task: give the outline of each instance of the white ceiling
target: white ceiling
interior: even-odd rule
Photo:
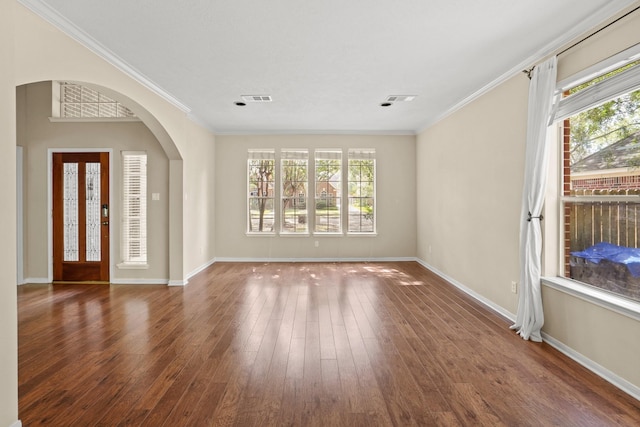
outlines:
[[[631,0],[402,0],[108,0],[19,0],[37,13],[160,92],[179,101],[195,119],[218,133],[416,133],[494,84],[518,72],[635,1]],[[272,95],[273,102],[235,106],[241,95]],[[379,105],[388,95],[419,95],[415,100],[384,108]]]

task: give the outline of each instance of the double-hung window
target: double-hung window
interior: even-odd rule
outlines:
[[[375,233],[375,150],[371,149],[349,149],[348,155],[348,233]]]
[[[275,230],[275,150],[249,150],[248,155],[248,215],[247,219],[248,223],[247,228],[248,233],[261,234],[273,234]]]
[[[562,197],[564,220],[563,243],[564,275],[588,285],[628,298],[640,301],[640,63],[630,62],[620,69],[609,70],[585,82],[584,79],[576,85],[561,88],[563,95],[556,116],[562,123],[563,179]]]
[[[121,266],[145,266],[147,261],[147,152],[123,151],[122,156],[123,184],[121,249],[122,262]]]
[[[281,155],[281,233],[304,234],[308,233],[308,219],[307,202],[308,180],[308,150],[296,150],[282,150]]]
[[[332,233],[336,234],[342,232],[341,198],[342,190],[342,150],[315,150],[315,221],[314,232],[319,233],[328,234]]]

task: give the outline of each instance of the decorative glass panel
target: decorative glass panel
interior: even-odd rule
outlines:
[[[101,224],[100,199],[100,163],[86,163],[86,174],[85,178],[86,182],[86,261],[101,261],[101,251],[100,230]]]
[[[78,163],[65,163],[63,168],[64,180],[63,200],[64,202],[63,208],[64,226],[64,246],[63,261],[79,261],[78,224]]]

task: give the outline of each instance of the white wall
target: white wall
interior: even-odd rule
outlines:
[[[111,262],[113,266],[122,261],[120,254],[122,170],[121,150],[146,151],[148,158],[148,269],[138,270],[113,268],[112,281],[137,281],[166,283],[168,279],[168,250],[169,242],[168,213],[169,163],[166,154],[154,136],[142,122],[89,122],[85,123],[71,122],[51,122],[52,91],[50,82],[41,82],[17,87],[17,108],[19,112],[17,122],[17,141],[24,149],[26,175],[25,180],[25,241],[26,257],[24,277],[39,282],[48,278],[49,250],[47,237],[48,221],[48,149],[89,148],[112,149],[111,165],[112,177],[110,218],[112,257]],[[151,193],[159,193],[160,201],[151,200]]]
[[[196,170],[203,164],[214,164],[215,136],[191,120],[185,112],[119,70],[20,5],[12,1],[15,6],[12,21],[15,25],[15,85],[53,80],[85,82],[113,91],[106,94],[125,103],[140,117],[162,145],[169,160],[169,279],[174,284],[184,283],[190,272],[207,263],[215,257],[213,240],[214,231],[198,210],[201,205],[212,212],[214,204],[214,191],[206,191],[197,201],[198,205],[190,204],[188,194],[198,194],[202,187],[203,178],[207,184],[205,188],[214,189],[213,169],[209,168],[200,174],[194,174],[186,171]]]
[[[432,267],[461,283],[514,314],[517,307],[517,295],[510,293],[511,281],[518,281],[518,243],[524,145],[526,126],[526,101],[528,81],[525,75],[519,75],[420,134],[417,147],[417,191],[419,219],[417,228],[418,240],[417,257]]]
[[[16,261],[16,199],[15,195],[16,183],[16,135],[15,72],[12,65],[14,61],[14,52],[13,9],[15,4],[14,0],[0,0],[0,73],[0,183],[0,197],[4,208],[0,210],[0,235],[4,241],[0,247],[0,426],[10,426],[18,420],[17,328]]]
[[[417,174],[418,211],[425,219],[418,221],[418,258],[513,314],[517,308],[517,295],[510,292],[510,282],[519,278],[518,242],[527,101],[529,83],[524,75],[518,75],[418,135],[417,152],[418,169]],[[545,319],[543,332],[582,357],[640,388],[640,322],[552,289],[543,288]],[[559,80],[579,71],[640,41],[640,12],[632,15],[559,57]],[[545,244],[557,255],[557,230],[545,229]],[[557,223],[548,217],[559,211],[553,205],[553,200],[548,200],[545,224],[548,228]],[[557,177],[557,170],[551,170],[550,175]],[[550,275],[555,266],[547,265]],[[545,257],[547,263],[555,257]]]
[[[321,258],[330,259],[363,258],[368,259],[414,257],[416,245],[415,226],[416,221],[415,196],[415,137],[411,136],[316,135],[252,135],[248,136],[216,136],[216,233],[216,258],[255,259],[276,259]],[[376,148],[377,186],[376,192],[377,216],[377,237],[340,236],[276,237],[246,236],[247,172],[247,150],[257,148],[308,148],[311,154],[315,148]],[[315,247],[315,241],[319,241],[319,247]]]

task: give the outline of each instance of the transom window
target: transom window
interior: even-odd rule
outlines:
[[[125,106],[101,93],[88,87],[72,83],[60,82],[60,117],[67,118],[130,118],[135,117],[135,114]]]

